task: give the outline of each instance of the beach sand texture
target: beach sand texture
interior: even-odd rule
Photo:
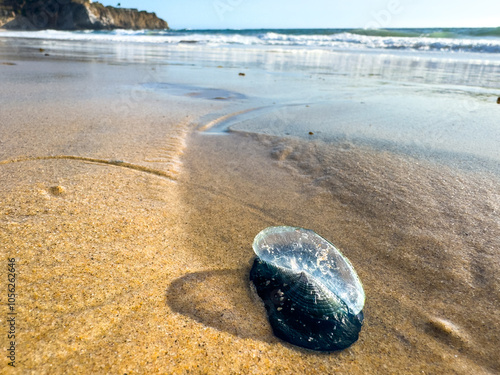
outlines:
[[[7,277],[7,258],[17,258],[16,368],[10,368],[4,355],[0,361],[0,373],[37,374],[89,373],[250,374],[494,374],[500,371],[497,348],[500,343],[499,281],[499,177],[486,171],[466,171],[409,156],[348,144],[333,146],[322,141],[238,132],[219,136],[196,131],[204,114],[225,110],[226,102],[169,96],[145,89],[135,90],[148,74],[149,65],[113,65],[88,62],[8,59],[17,65],[1,65],[0,150],[0,234],[3,286]],[[358,342],[340,353],[319,353],[295,347],[273,337],[262,303],[252,292],[247,278],[254,255],[250,244],[259,231],[271,225],[294,225],[312,229],[334,243],[350,259],[363,283],[367,297],[364,325]],[[6,327],[6,308],[0,315],[1,327]],[[6,335],[1,334],[0,346],[7,347]]]

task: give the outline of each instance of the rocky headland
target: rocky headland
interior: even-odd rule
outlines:
[[[169,29],[168,24],[154,13],[134,9],[105,6],[100,3],[87,0],[0,0],[0,28],[8,29],[27,30],[53,29],[60,30],[81,30],[85,29],[98,30],[123,29]]]

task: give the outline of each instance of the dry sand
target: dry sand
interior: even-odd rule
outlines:
[[[213,109],[215,105],[181,99],[177,102],[145,92],[125,110],[109,112],[109,108],[124,104],[113,100],[117,93],[103,88],[98,96],[85,86],[111,71],[106,66],[71,63],[66,77],[59,72],[63,67],[18,61],[17,65],[1,67],[3,77],[10,77],[2,88],[1,129],[0,249],[4,263],[0,276],[3,281],[2,303],[5,307],[7,258],[17,258],[16,369],[8,367],[6,357],[0,360],[0,373],[66,374],[111,373],[275,374],[494,374],[500,370],[496,347],[500,344],[498,253],[500,196],[497,177],[458,171],[402,156],[351,147],[335,148],[322,143],[235,134],[218,136],[193,132],[199,115]],[[262,305],[249,288],[248,275],[253,255],[251,244],[256,233],[269,225],[295,225],[310,228],[334,242],[352,262],[364,284],[367,297],[364,326],[358,342],[340,353],[318,353],[294,347],[273,336]],[[2,328],[6,326],[6,307],[0,314]],[[6,349],[6,328],[0,343]],[[33,80],[19,81],[24,74]]]

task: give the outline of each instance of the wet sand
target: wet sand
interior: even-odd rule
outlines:
[[[149,78],[149,66],[115,66],[74,62],[11,60],[15,65],[0,66],[2,78],[0,193],[2,259],[16,257],[18,276],[16,369],[8,368],[5,358],[0,362],[0,373],[217,373],[474,374],[494,374],[500,370],[496,348],[500,342],[498,309],[499,300],[499,180],[497,175],[454,169],[446,165],[346,143],[336,144],[241,132],[218,135],[196,132],[204,115],[225,110],[225,102],[162,95],[135,87]],[[253,255],[251,244],[258,231],[270,225],[294,225],[310,228],[335,243],[352,262],[366,291],[365,322],[358,342],[343,352],[317,353],[295,347],[273,337],[263,306],[249,288],[248,275]],[[0,344],[6,348],[6,335],[2,335]],[[3,327],[6,317],[5,310],[0,316]],[[6,263],[0,275],[6,280]]]
[[[498,223],[495,217],[499,204],[496,187],[499,181],[491,176],[467,175],[428,163],[368,149],[334,149],[320,142],[306,144],[285,139],[249,136],[209,137],[199,135],[190,140],[190,150],[202,150],[205,157],[188,163],[191,176],[196,175],[196,182],[185,184],[187,201],[196,207],[191,223],[203,223],[192,226],[193,238],[214,238],[213,247],[221,243],[220,257],[213,261],[211,250],[200,245],[202,255],[217,268],[224,264],[230,270],[240,269],[239,277],[243,286],[248,276],[248,264],[252,257],[249,239],[262,228],[271,225],[298,225],[314,229],[334,242],[352,262],[364,284],[367,300],[364,312],[366,320],[357,343],[341,353],[319,354],[296,348],[273,339],[271,333],[257,338],[267,342],[266,353],[283,360],[268,368],[269,373],[279,372],[280,366],[293,363],[293,369],[308,373],[418,373],[496,373],[498,360],[491,343],[498,342],[498,317],[492,313],[499,299],[498,260]],[[241,332],[244,323],[238,328],[214,318],[216,309],[193,313],[185,306],[181,311],[203,323],[245,337],[256,338],[254,325]],[[328,159],[329,178],[324,178],[324,171],[315,171],[322,177],[311,178],[310,165],[318,165],[318,155]],[[212,293],[203,294],[219,298],[228,292],[218,290],[214,284]],[[285,159],[280,152],[284,144],[293,149]],[[220,153],[230,156],[223,162]],[[207,275],[199,275],[198,285]]]

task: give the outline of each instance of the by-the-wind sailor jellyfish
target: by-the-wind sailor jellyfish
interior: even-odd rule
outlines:
[[[343,256],[335,246],[311,230],[294,227],[281,226],[268,228],[260,232],[254,240],[253,248],[257,256],[250,273],[250,279],[254,284],[258,294],[265,304],[271,326],[276,336],[295,345],[315,350],[326,351],[340,350],[350,346],[357,340],[363,321],[363,309],[365,298],[363,287],[349,260]]]

